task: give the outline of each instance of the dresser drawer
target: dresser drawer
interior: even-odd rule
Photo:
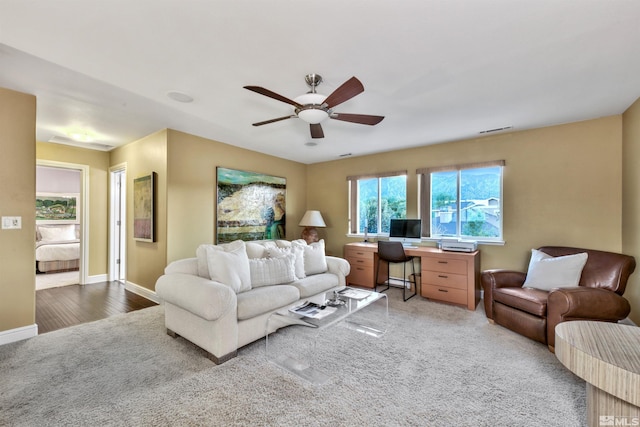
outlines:
[[[450,288],[439,286],[435,286],[422,283],[421,290],[421,295],[426,298],[462,305],[467,305],[467,291],[460,289]]]
[[[441,287],[452,288],[467,290],[467,276],[465,275],[441,272],[432,271],[428,271],[422,270],[422,283],[429,285],[433,285]]]
[[[433,271],[451,273],[466,275],[467,273],[467,262],[463,260],[447,259],[436,257],[422,257],[422,271]]]

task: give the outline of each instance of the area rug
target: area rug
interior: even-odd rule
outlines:
[[[71,272],[54,273],[50,273],[36,274],[36,290],[40,290],[76,284],[79,284],[79,271],[69,271]]]
[[[585,426],[585,383],[566,370],[546,347],[486,321],[481,305],[475,312],[415,297],[403,303],[400,289],[390,289],[390,326],[384,338],[375,338],[340,327],[318,336],[316,345],[330,370],[330,380],[322,386],[312,385],[266,360],[264,338],[239,350],[238,357],[216,367],[201,350],[181,338],[173,339],[165,333],[162,305],[50,333],[0,347],[0,425],[15,426],[339,426]],[[276,334],[290,333],[287,327]]]

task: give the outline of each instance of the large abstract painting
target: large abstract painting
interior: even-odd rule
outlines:
[[[286,179],[265,174],[217,167],[217,243],[223,243],[239,240],[248,241],[270,239],[284,239],[286,232]]]
[[[134,211],[134,239],[142,241],[151,242],[155,242],[155,179],[155,172],[134,179],[133,192],[134,201],[133,205]]]

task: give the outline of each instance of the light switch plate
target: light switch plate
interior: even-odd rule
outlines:
[[[20,229],[22,228],[22,224],[21,217],[19,216],[13,216],[11,217],[7,216],[3,216],[2,219],[2,229]]]

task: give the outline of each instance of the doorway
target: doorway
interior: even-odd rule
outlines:
[[[120,164],[109,169],[110,177],[110,209],[109,232],[109,281],[117,281],[126,284],[126,182],[126,164]]]
[[[45,274],[36,275],[36,291],[38,286],[53,287],[71,284],[85,284],[87,280],[88,246],[88,185],[89,167],[85,165],[45,160],[36,160],[36,196],[42,195],[43,200],[52,194],[54,198],[59,195],[75,200],[75,216],[70,219],[48,221],[44,218],[36,222],[37,226],[50,227],[55,226],[58,221],[69,227],[74,228],[79,247],[74,248],[78,253],[73,267],[78,269],[74,271],[58,274],[51,270]],[[61,262],[62,269],[66,266],[66,262]],[[37,280],[40,276],[44,280]],[[53,265],[57,265],[54,260]]]

